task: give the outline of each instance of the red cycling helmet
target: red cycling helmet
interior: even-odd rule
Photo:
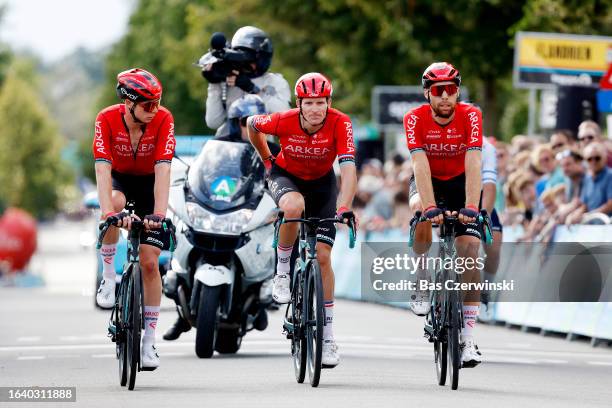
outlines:
[[[144,69],[134,68],[122,72],[117,75],[117,79],[118,81],[116,90],[117,94],[120,99],[128,99],[134,102],[138,102],[154,100],[160,100],[162,93],[162,86],[158,79],[152,74]]]
[[[333,89],[330,79],[319,73],[313,72],[302,75],[297,81],[295,87],[295,96],[298,98],[307,98],[332,97]]]
[[[429,65],[424,72],[422,78],[422,82],[423,88],[428,89],[433,83],[438,82],[450,81],[454,82],[457,86],[461,86],[461,77],[458,70],[452,65],[446,62],[436,62]]]

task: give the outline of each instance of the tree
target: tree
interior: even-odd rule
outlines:
[[[59,149],[60,136],[50,116],[40,101],[40,97],[32,86],[34,75],[31,65],[23,61],[15,60],[9,68],[0,92],[0,165],[0,196],[6,205],[21,207],[39,217],[51,216],[58,207],[62,189],[70,180],[70,174],[62,164]]]
[[[115,94],[116,74],[133,66],[149,70],[158,77],[164,88],[162,104],[170,109],[174,116],[177,133],[201,133],[205,128],[203,121],[203,110],[205,95],[203,86],[192,88],[191,83],[203,82],[197,69],[192,68],[192,64],[197,58],[193,53],[185,52],[186,46],[183,41],[187,33],[186,17],[190,0],[150,0],[140,1],[130,19],[127,33],[119,42],[114,45],[106,61],[106,79],[104,93],[97,108],[120,102]]]

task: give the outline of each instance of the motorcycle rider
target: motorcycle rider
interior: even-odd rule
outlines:
[[[291,97],[289,85],[281,74],[267,72],[270,65],[273,53],[273,48],[271,40],[263,30],[252,26],[244,26],[237,30],[231,41],[231,49],[242,51],[251,57],[250,72],[240,72],[235,70],[227,77],[225,82],[217,83],[209,83],[206,104],[205,122],[210,129],[217,129],[217,135],[226,136],[229,132],[227,118],[229,109],[235,101],[246,95],[259,95],[264,102],[266,112],[270,113],[289,110]],[[213,66],[205,66],[204,71],[210,70]],[[226,101],[222,100],[224,92],[226,92]]]

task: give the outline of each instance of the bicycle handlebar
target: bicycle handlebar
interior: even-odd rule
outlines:
[[[479,214],[476,218],[476,222],[483,227],[484,236],[480,238],[488,245],[493,243],[491,228],[491,222],[486,209],[481,209]],[[416,211],[414,216],[410,222],[410,226],[409,247],[412,247],[414,242],[414,236],[417,224],[424,221],[428,220],[422,213],[421,211]],[[444,222],[453,225],[459,221],[457,216],[443,214]]]
[[[280,225],[286,223],[294,223],[299,222],[307,224],[312,227],[316,228],[320,224],[327,222],[338,223],[347,225],[349,228],[349,247],[354,248],[356,240],[355,223],[355,216],[347,218],[346,223],[344,220],[337,217],[329,218],[323,218],[323,219],[315,217],[305,218],[289,218],[291,219],[284,218],[284,212],[279,211],[277,219],[275,223],[275,229],[272,247],[276,248],[278,244],[278,238]]]
[[[111,226],[117,226],[119,219],[109,217],[104,221],[99,224],[99,228],[100,232],[97,243],[97,247],[98,251],[101,248],[104,237]],[[165,218],[161,221],[162,225],[162,229],[166,232],[170,228],[170,251],[173,252],[175,248],[176,243],[175,232],[175,227],[172,222],[171,218]],[[133,219],[131,222],[131,229],[138,230],[143,230],[145,225],[143,221]]]

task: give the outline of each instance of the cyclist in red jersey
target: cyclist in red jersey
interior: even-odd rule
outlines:
[[[256,115],[248,119],[249,137],[270,173],[269,182],[270,190],[275,201],[287,218],[299,218],[305,211],[306,217],[330,218],[336,215],[341,218],[352,216],[351,207],[357,183],[352,125],[348,115],[331,108],[332,84],[328,78],[318,73],[308,73],[299,78],[295,86],[296,109],[269,115]],[[320,225],[317,234],[317,257],[322,275],[325,305],[325,320],[322,364],[332,368],[339,363],[339,357],[332,329],[334,306],[334,275],[331,264],[331,252],[336,232],[334,223]],[[291,300],[290,285],[290,259],[299,226],[296,222],[281,225],[277,250],[278,260],[276,274],[274,278],[273,297],[278,303],[287,303]],[[272,155],[266,142],[266,134],[279,136],[281,150],[276,158]],[[337,157],[340,165],[341,185],[338,197],[333,164]]]
[[[93,148],[99,201],[103,221],[114,216],[119,226],[129,229],[132,219],[122,212],[128,201],[135,201],[135,219],[144,220],[145,230],[141,237],[140,254],[140,263],[143,275],[145,332],[143,337],[141,351],[141,365],[151,370],[159,366],[159,359],[155,347],[155,330],[159,313],[162,290],[158,261],[161,250],[169,248],[169,234],[161,230],[161,221],[165,218],[168,202],[170,179],[170,166],[175,147],[174,122],[171,113],[160,105],[162,86],[155,76],[143,69],[131,69],[118,74],[117,93],[124,103],[110,106],[100,111],[96,118]],[[111,227],[105,237],[101,249],[103,264],[103,278],[95,300],[101,307],[110,308],[115,304],[115,280],[114,257],[119,234],[118,228]]]
[[[429,221],[417,225],[414,248],[417,254],[422,255],[428,251],[432,240],[431,222],[438,224],[443,223],[443,212],[457,214],[460,222],[455,228],[456,234],[455,246],[459,257],[476,259],[481,238],[478,226],[475,222],[478,214],[481,185],[482,117],[479,109],[467,103],[458,102],[461,80],[458,70],[446,62],[438,62],[430,65],[423,74],[422,83],[428,103],[409,111],[404,117],[404,126],[411,155],[414,173],[410,186],[410,205],[413,212],[420,210]],[[480,304],[480,293],[476,291],[467,291],[463,306],[464,326],[461,336],[462,366],[473,367],[481,362],[481,355],[472,336]],[[428,291],[416,291],[409,305],[415,314],[423,316],[427,314],[430,307]],[[480,274],[476,268],[468,268],[466,263],[466,271],[463,276],[463,282],[480,282]]]

